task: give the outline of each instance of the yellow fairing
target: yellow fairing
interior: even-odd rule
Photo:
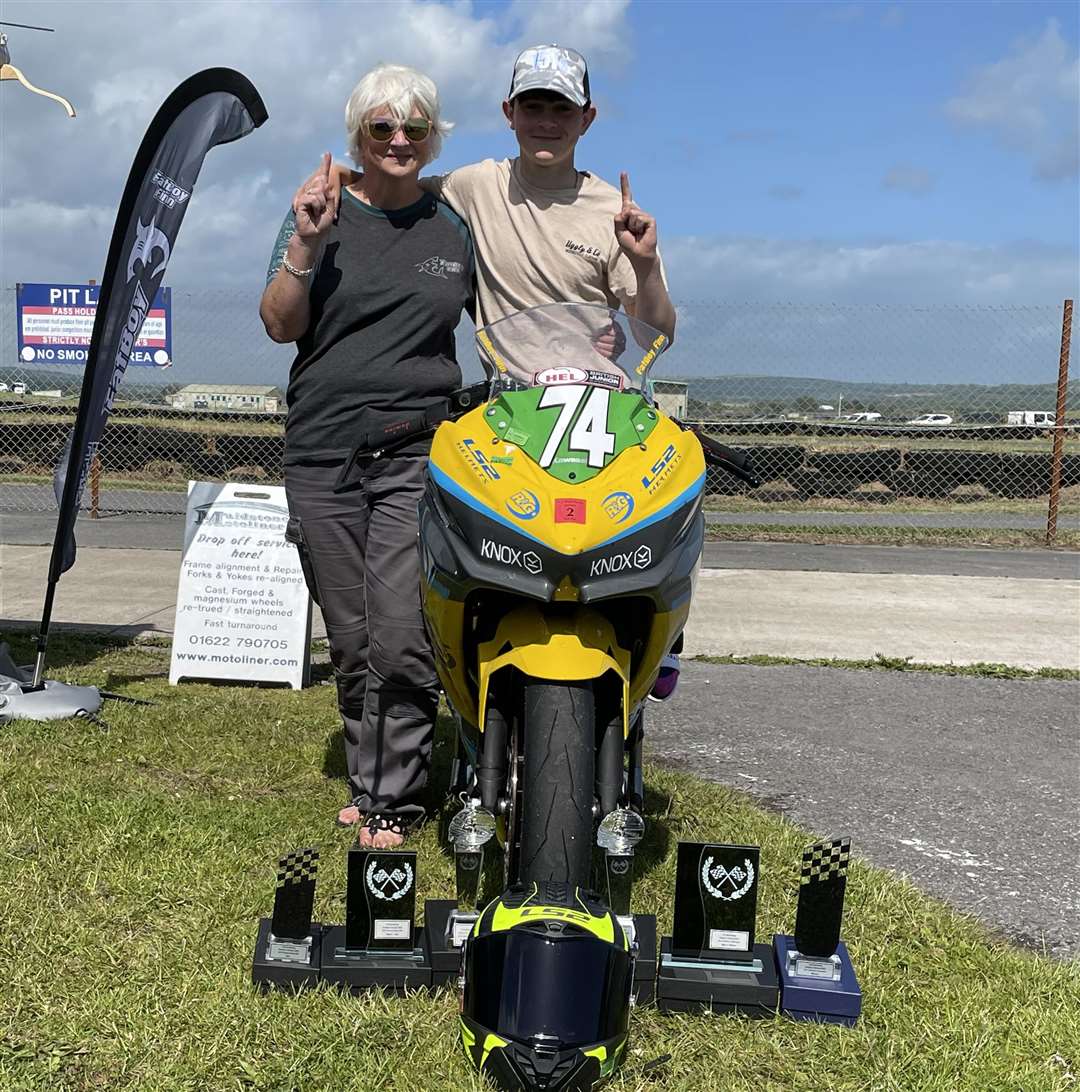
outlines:
[[[553,478],[515,445],[492,435],[483,406],[452,422],[444,422],[435,433],[430,461],[499,521],[565,555],[574,555],[598,548],[645,523],[698,482],[706,469],[699,440],[662,414],[646,441],[626,450],[596,476],[580,484],[566,483]],[[584,500],[584,522],[555,522],[554,498]],[[622,521],[620,511],[603,507],[615,493],[632,495],[633,511]],[[536,514],[518,499],[527,491],[540,500]]]
[[[630,653],[617,644],[613,628],[602,615],[584,607],[564,616],[548,616],[539,605],[527,604],[516,609],[502,619],[492,640],[479,645],[479,726],[485,723],[486,703],[492,676],[504,667],[514,667],[529,677],[556,681],[596,679],[612,670],[622,682],[624,737],[627,732],[630,691]]]

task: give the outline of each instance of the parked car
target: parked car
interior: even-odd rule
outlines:
[[[937,413],[930,413],[920,415],[906,422],[906,424],[913,425],[938,425],[940,426],[953,424],[953,419],[950,415]]]
[[[9,392],[10,389],[8,384],[5,382],[0,382],[0,393],[4,393]]]

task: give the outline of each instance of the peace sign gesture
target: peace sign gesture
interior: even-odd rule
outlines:
[[[331,156],[329,152],[323,154],[321,166],[297,191],[293,200],[293,210],[296,222],[296,234],[307,240],[316,240],[325,234],[332,225],[336,211],[335,203],[331,200],[330,187]]]
[[[654,262],[657,257],[657,235],[655,218],[642,210],[634,203],[627,172],[621,172],[620,177],[622,203],[620,211],[614,218],[614,230],[618,244],[631,262],[648,263]]]

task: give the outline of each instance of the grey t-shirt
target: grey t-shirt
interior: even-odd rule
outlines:
[[[453,335],[464,308],[472,302],[474,275],[472,246],[467,227],[451,209],[427,195],[404,209],[384,211],[365,204],[344,189],[337,223],[330,230],[310,286],[311,322],[299,341],[288,384],[285,460],[289,464],[343,461],[358,441],[360,414],[365,407],[394,412],[420,412],[461,385]],[[296,223],[290,210],[277,237],[267,281],[277,274]],[[431,439],[409,446],[403,453],[423,453]]]

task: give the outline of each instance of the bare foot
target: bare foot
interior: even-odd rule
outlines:
[[[358,806],[351,804],[343,808],[339,811],[336,819],[337,825],[347,827],[357,825],[363,821],[363,816]]]

